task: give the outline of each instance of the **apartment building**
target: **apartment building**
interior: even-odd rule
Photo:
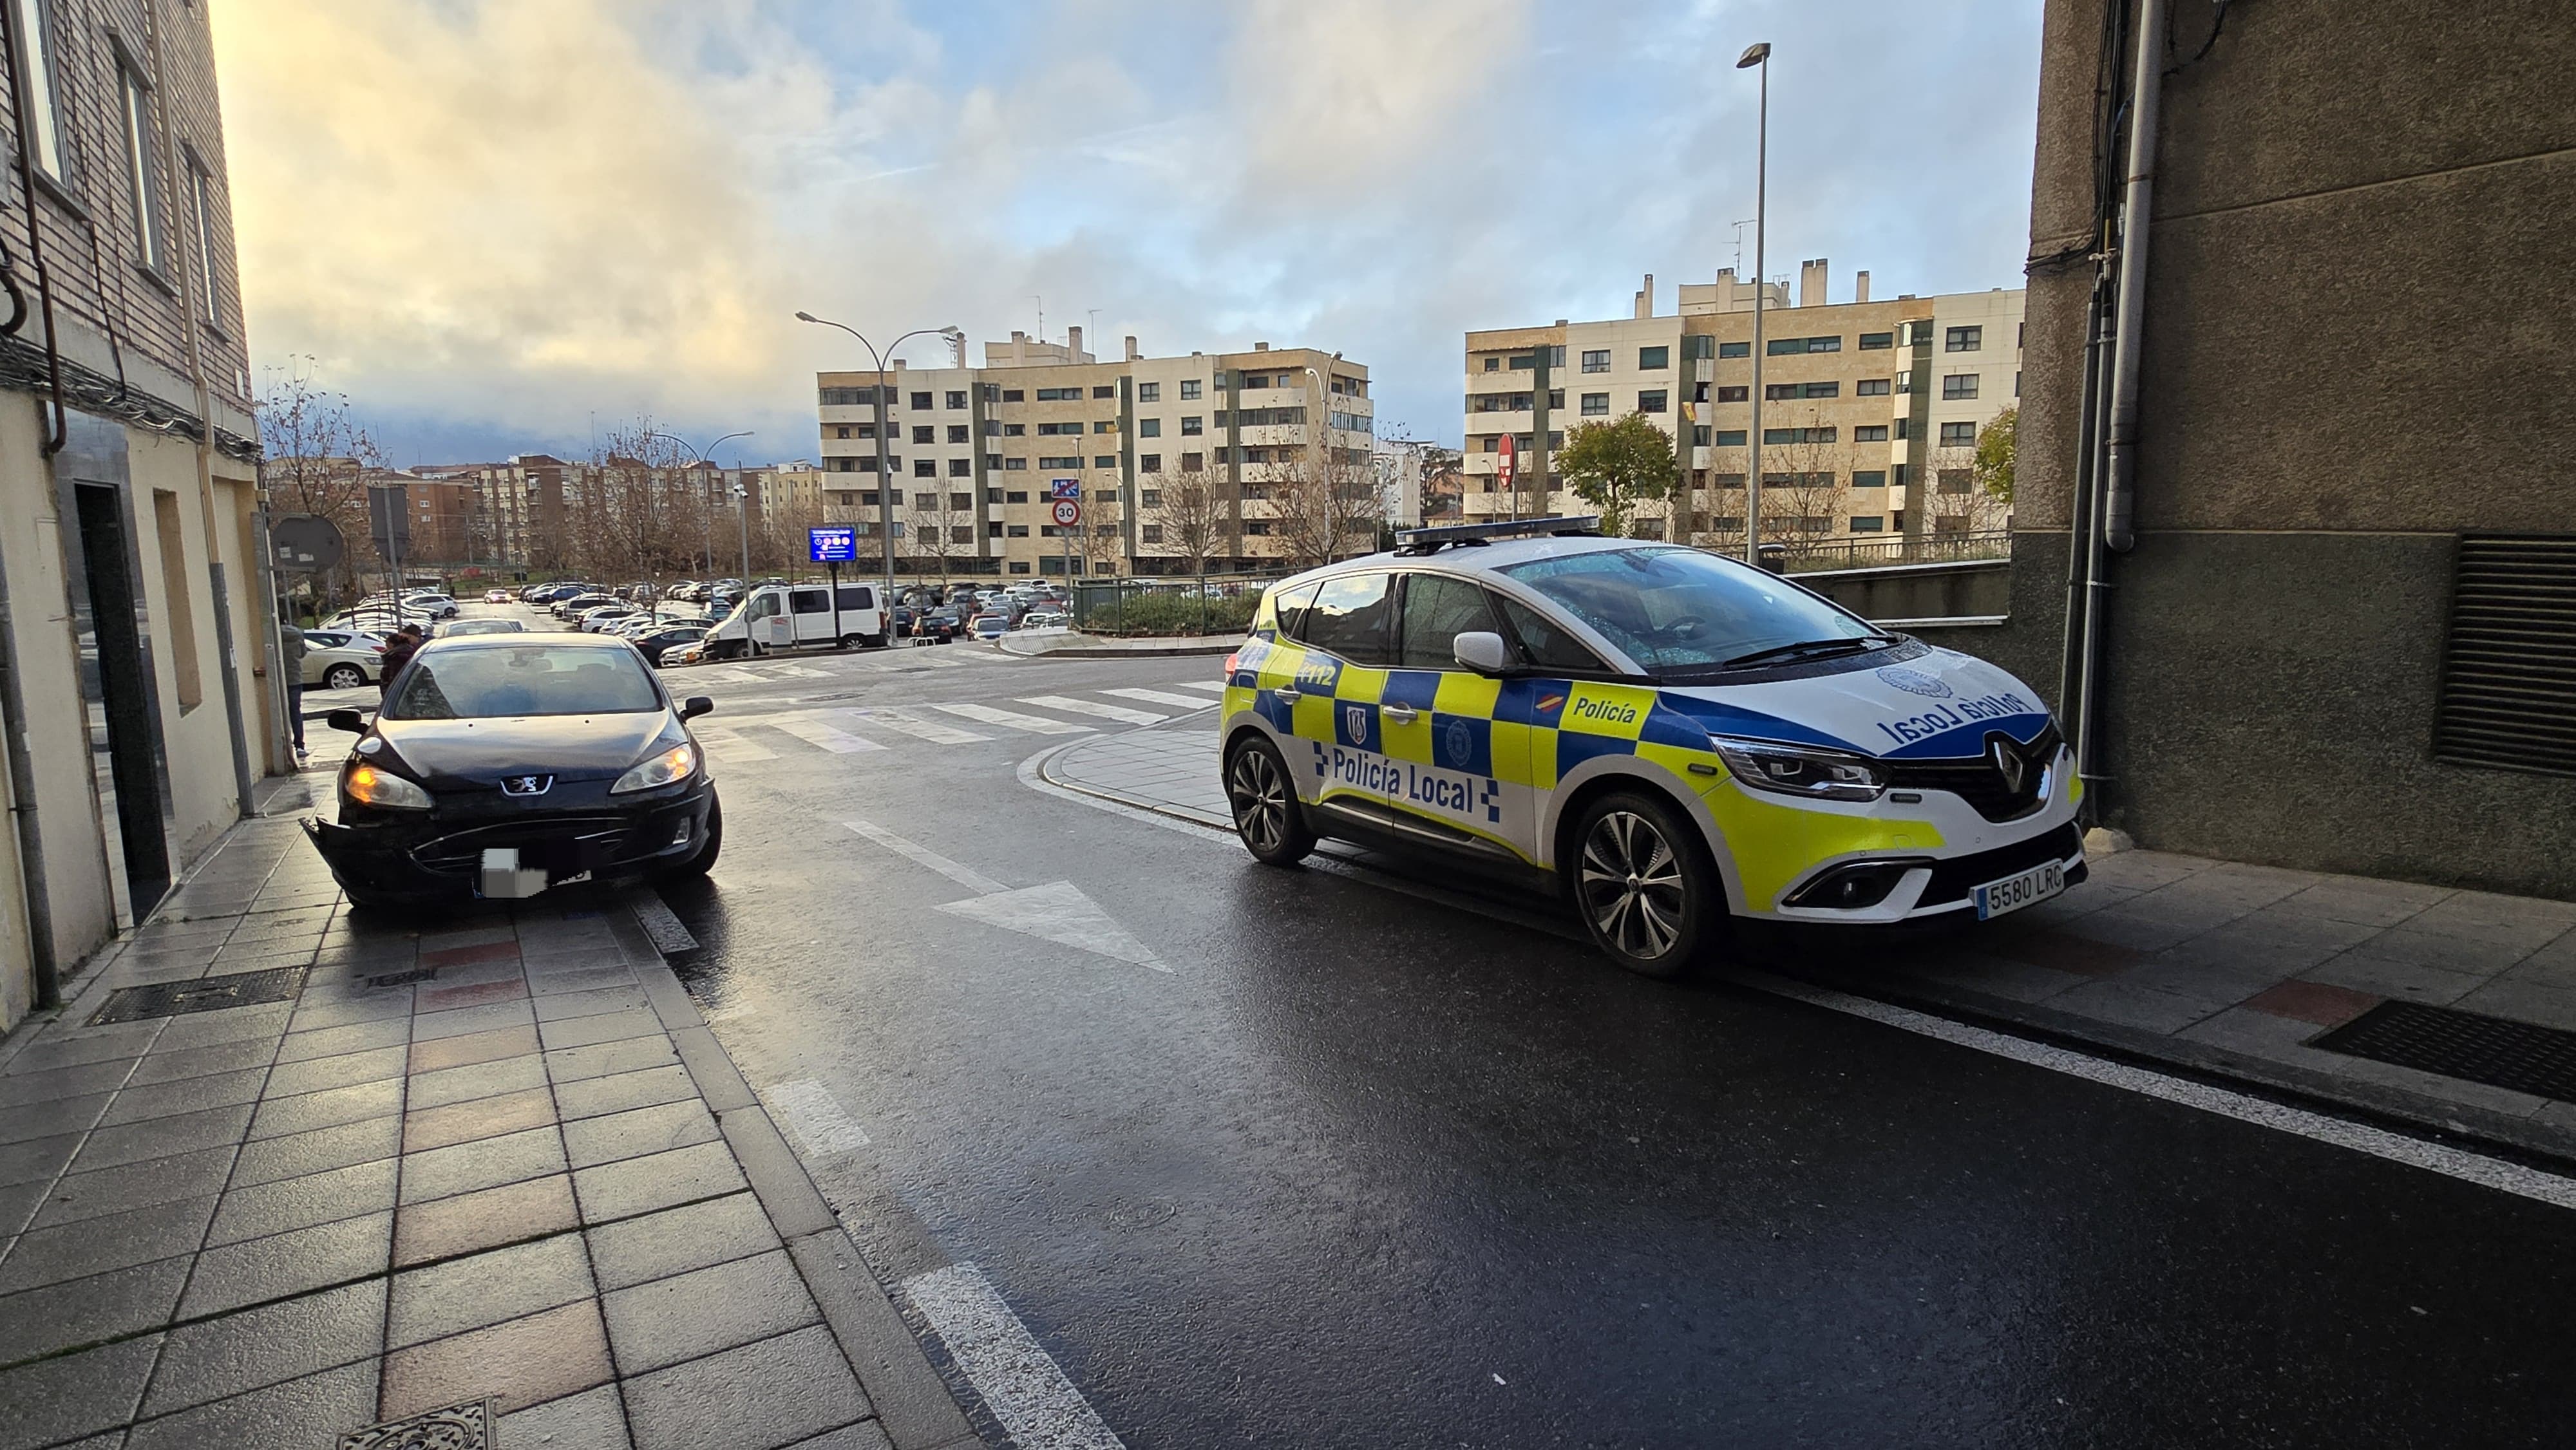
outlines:
[[[1328,352],[1256,344],[1247,352],[1147,358],[1129,336],[1120,358],[1104,361],[1085,351],[1081,328],[1070,328],[1061,344],[1015,332],[1009,342],[986,343],[984,365],[888,371],[886,465],[892,474],[898,573],[1115,576],[1272,568],[1328,550],[1341,555],[1374,546],[1375,528],[1357,526],[1375,496],[1370,455],[1375,425],[1367,369]],[[851,522],[873,538],[880,510],[873,371],[818,374],[823,522]],[[1081,522],[1059,529],[1050,512],[1058,480],[1078,496]]]
[[[1978,431],[2019,395],[2021,290],[1871,300],[1867,272],[1858,274],[1850,301],[1829,302],[1827,261],[1804,262],[1794,305],[1784,284],[1757,286],[1721,269],[1713,283],[1682,285],[1674,312],[1658,313],[1654,277],[1646,276],[1628,318],[1469,332],[1465,340],[1463,516],[1469,521],[1585,510],[1556,474],[1553,460],[1572,428],[1640,412],[1675,441],[1678,488],[1670,499],[1640,511],[1633,532],[1720,547],[1743,542],[1751,453],[1754,299],[1764,297],[1762,533],[1766,539],[1869,538],[2002,529],[2003,505],[1972,488],[1969,468]],[[1504,439],[1513,442],[1511,483],[1503,483]]]
[[[0,8],[18,99],[0,121],[17,174],[0,194],[0,270],[12,295],[0,333],[0,527],[0,779],[10,824],[0,838],[0,1028],[46,1000],[88,954],[149,913],[246,808],[259,775],[287,769],[258,458],[227,191],[225,149],[205,7],[138,0],[16,0]]]

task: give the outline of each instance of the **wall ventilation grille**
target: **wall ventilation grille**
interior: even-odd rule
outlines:
[[[2460,541],[2449,630],[2436,715],[2433,754],[2448,763],[2576,776],[2576,537],[2468,536]]]

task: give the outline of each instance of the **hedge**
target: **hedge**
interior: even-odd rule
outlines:
[[[1086,633],[1122,636],[1183,636],[1203,634],[1241,633],[1248,630],[1262,596],[1255,590],[1240,595],[1205,599],[1186,594],[1157,592],[1131,594],[1122,601],[1104,600],[1090,607],[1082,626]]]

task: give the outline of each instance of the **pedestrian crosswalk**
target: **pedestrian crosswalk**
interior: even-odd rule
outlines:
[[[850,674],[882,673],[922,668],[952,670],[1019,664],[1019,659],[979,649],[931,646],[878,650],[855,655],[821,653],[809,657],[813,662],[767,657],[685,667],[673,671],[670,678],[734,684],[769,684],[788,680],[835,678]],[[817,667],[826,662],[833,668]]]
[[[851,706],[709,718],[694,725],[697,738],[714,760],[727,764],[775,761],[811,751],[846,757],[902,752],[921,745],[944,746],[981,743],[1017,735],[1048,737],[1084,735],[1100,729],[1159,724],[1186,710],[1204,710],[1217,704],[1222,683],[1192,682],[1167,688],[1116,687],[1025,697],[1010,701],[1012,708],[977,702],[934,702],[897,706]],[[1139,709],[1131,699],[1159,705],[1161,709]]]

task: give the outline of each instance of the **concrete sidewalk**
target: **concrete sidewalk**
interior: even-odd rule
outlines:
[[[480,1447],[932,1447],[979,1443],[943,1382],[632,913],[604,893],[471,911],[423,930],[353,919],[293,821],[246,821],[153,918],[81,979],[68,1010],[0,1039],[0,1450],[45,1446]],[[193,987],[197,1001],[136,1003],[124,989]]]
[[[1955,931],[1900,937],[1832,929],[1747,932],[1742,963],[1870,995],[2094,1045],[2208,1076],[2321,1099],[2428,1128],[2576,1161],[2576,1093],[2497,1084],[2575,1076],[2576,998],[2576,904],[2241,864],[2142,850],[2092,857],[2090,880],[2011,918]],[[1043,774],[1053,783],[1211,828],[1231,830],[1209,717],[1157,727],[1089,740],[1047,758]],[[2364,1057],[2348,1028],[2367,1016],[2383,1044]],[[2417,1004],[2433,1013],[2379,1012],[2387,1004]],[[2533,1059],[2552,1059],[2562,1071],[2533,1073]]]

